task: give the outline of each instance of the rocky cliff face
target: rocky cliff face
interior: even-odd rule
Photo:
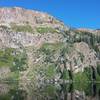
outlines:
[[[44,41],[51,41],[51,42],[55,41],[59,41],[62,37],[59,35],[55,33],[57,33],[58,30],[56,29],[64,28],[64,27],[63,23],[61,23],[57,20],[47,14],[38,12],[36,11],[27,10],[20,8],[14,7],[16,8],[0,8],[0,26],[1,26],[0,28],[1,34],[0,34],[2,38],[2,42],[6,42],[4,43],[11,46],[15,43],[14,42],[15,39],[20,41],[23,45],[27,46],[32,45],[30,46],[35,45],[36,45],[40,42],[42,43]],[[49,34],[51,33],[52,33],[52,32],[56,34],[54,36],[54,34]],[[56,35],[59,38],[55,38]],[[42,32],[42,34],[38,34],[40,33]],[[48,33],[46,34],[44,35],[44,33]],[[43,34],[44,36],[42,36]]]
[[[99,30],[79,29],[72,29],[64,25],[64,24],[53,17],[45,13],[40,13],[42,12],[28,10],[21,8],[16,7],[14,8],[0,8],[0,79],[16,79],[20,80],[27,79],[36,79],[40,80],[49,79],[55,79],[57,80],[61,78],[65,78],[64,75],[67,76],[67,71],[70,70],[74,73],[80,72],[84,72],[85,68],[94,68],[97,72],[97,69],[100,64],[100,32]],[[3,68],[4,73],[2,71]]]

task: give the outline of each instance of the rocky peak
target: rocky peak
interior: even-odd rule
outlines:
[[[32,26],[36,26],[37,24],[40,25],[38,24],[42,25],[46,25],[44,24],[48,25],[61,26],[65,25],[63,23],[57,20],[53,17],[49,15],[46,13],[44,13],[32,10],[27,10],[23,8],[17,7],[13,7],[15,8],[0,8],[0,23],[1,25],[5,25],[6,24],[7,25],[12,23],[19,24],[25,24],[23,25],[28,24]]]

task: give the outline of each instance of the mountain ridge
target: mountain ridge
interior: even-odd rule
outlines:
[[[68,75],[68,71],[70,71],[74,74],[81,72],[84,73],[86,69],[86,71],[91,69],[91,68],[97,72],[97,69],[100,64],[100,31],[98,30],[84,29],[74,29],[70,27],[65,26],[64,23],[63,23],[51,16],[45,13],[23,9],[23,8],[16,7],[14,8],[0,8],[0,67],[0,79],[9,79],[14,80],[12,79],[22,80],[20,81],[27,79],[41,80],[42,81],[46,79],[49,80],[70,79],[72,77]],[[5,70],[3,74],[2,75],[2,70],[6,69],[7,68],[9,69]],[[7,75],[5,78],[5,74]]]

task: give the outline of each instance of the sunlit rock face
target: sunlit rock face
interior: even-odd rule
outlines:
[[[45,25],[43,24],[51,25],[52,27],[52,24],[54,28],[55,27],[59,26],[57,27],[62,26],[63,28],[63,23],[57,20],[53,17],[49,15],[46,13],[35,11],[27,10],[22,8],[16,7],[12,8],[0,8],[0,24],[5,24],[9,26],[10,23],[22,24],[26,25],[24,24],[29,24],[33,27],[34,27],[38,24],[40,24]]]
[[[20,24],[24,22],[27,22],[35,24],[36,23],[36,19],[38,18],[42,18],[40,19],[45,22],[49,22],[52,20],[50,20],[48,15],[46,14],[45,14],[35,11],[26,10],[22,8],[14,7],[16,8],[1,8],[0,11],[0,20],[1,18],[0,22],[8,23],[15,22],[16,23],[20,23]]]
[[[46,81],[58,80],[61,78],[70,79],[70,77],[68,73],[68,70],[74,72],[72,73],[84,72],[85,68],[89,68],[93,67],[96,72],[97,68],[97,64],[98,66],[100,63],[100,31],[98,30],[82,29],[73,29],[66,26],[63,23],[52,16],[51,16],[46,13],[35,11],[27,10],[22,8],[16,7],[14,8],[0,8],[0,78],[1,78],[5,75],[4,79],[9,80],[7,79],[14,80],[12,79],[19,80],[38,80],[42,81],[46,79],[48,80]],[[2,68],[7,70],[2,72]]]

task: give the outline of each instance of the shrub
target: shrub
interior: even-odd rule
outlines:
[[[50,79],[54,78],[54,77],[56,74],[56,70],[54,69],[56,69],[54,65],[50,65],[50,67],[49,65],[46,71],[46,77]]]
[[[14,56],[13,57],[12,52],[15,50],[12,48],[7,48],[3,50],[0,50],[0,66],[12,66],[12,64]]]
[[[26,32],[33,33],[33,30],[31,26],[29,25],[21,25],[11,24],[12,31],[13,30],[17,32]]]
[[[12,71],[18,71],[16,70],[21,71],[22,71],[26,70],[27,66],[26,60],[27,62],[27,57],[23,54],[21,54],[17,56],[13,59],[14,64],[15,63],[11,68]]]
[[[43,33],[55,33],[56,32],[57,33],[56,29],[55,29],[51,27],[38,27],[36,28],[37,32],[42,34]]]
[[[97,72],[100,77],[100,64],[97,64]]]

